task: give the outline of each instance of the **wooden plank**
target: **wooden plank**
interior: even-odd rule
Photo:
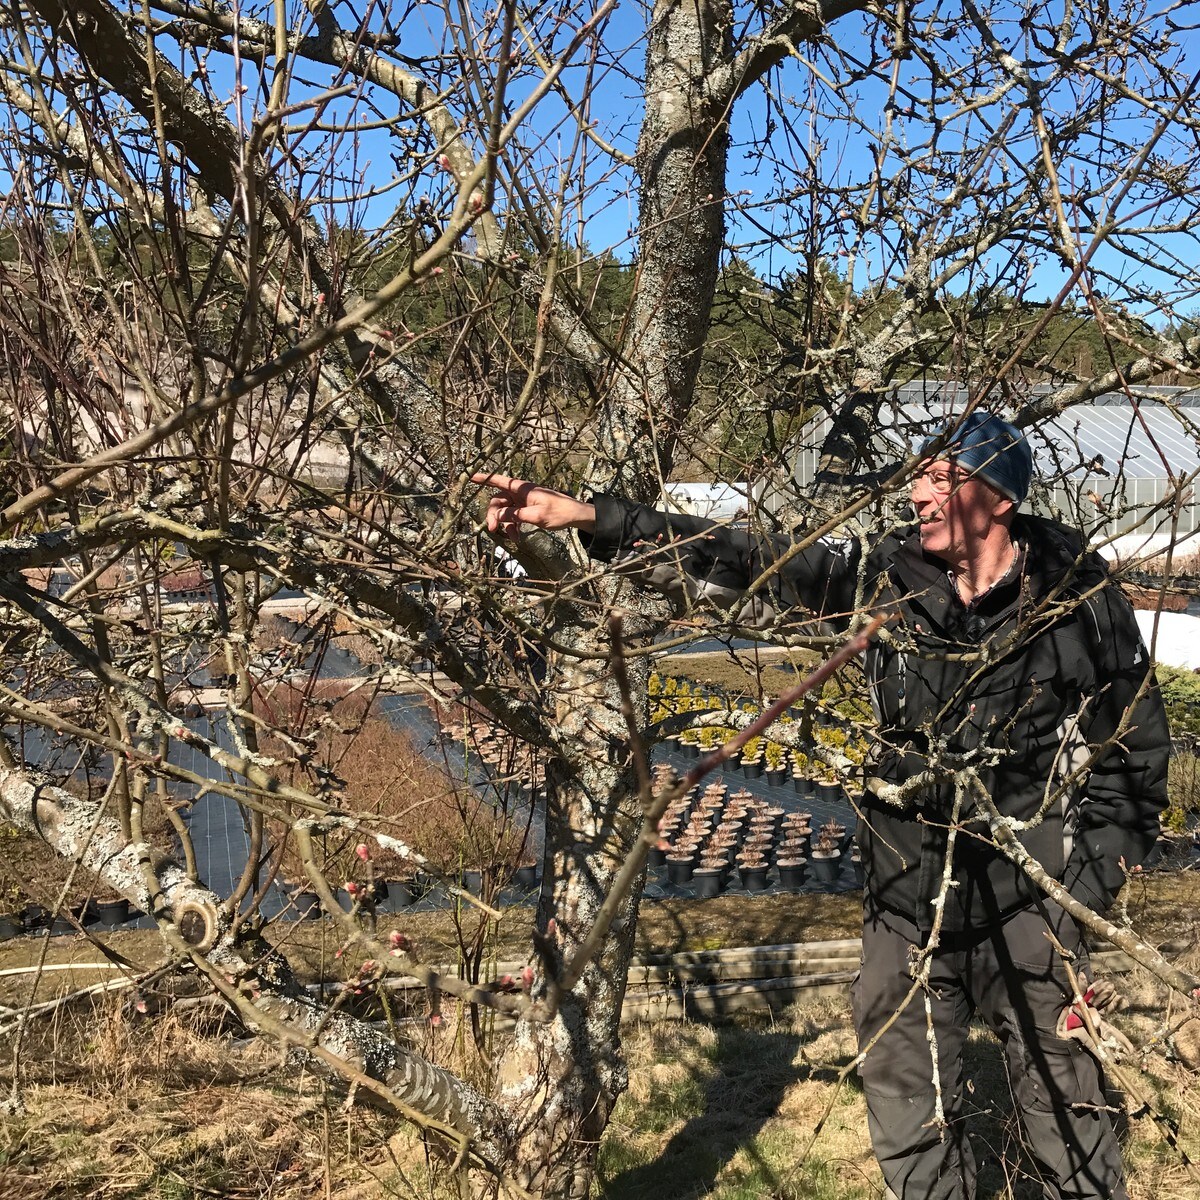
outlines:
[[[684,983],[692,984],[715,983],[726,981],[780,978],[842,970],[858,969],[858,956],[820,958],[803,956],[793,958],[769,959],[765,961],[751,959],[707,964],[692,964],[649,966],[633,965],[629,971],[630,986],[638,985]]]
[[[622,1020],[647,1019],[714,1019],[740,1012],[768,1011],[777,1012],[801,999],[807,1000],[844,996],[857,972],[843,971],[749,983],[722,984],[693,987],[672,987],[653,992],[627,994],[622,1011]]]
[[[645,955],[634,960],[640,965],[655,966],[666,965],[694,965],[734,961],[751,958],[765,961],[809,955],[820,958],[849,957],[858,958],[861,952],[861,938],[852,938],[814,942],[779,944]]]
[[[848,939],[843,941],[740,949],[738,954],[726,953],[723,959],[713,959],[713,951],[699,952],[709,957],[704,961],[693,962],[694,955],[655,956],[661,963],[651,966],[646,959],[635,960],[629,973],[627,1004],[646,1007],[648,992],[661,993],[663,1005],[668,1009],[679,1004],[683,995],[702,996],[713,989],[726,988],[730,996],[738,989],[785,991],[791,986],[799,993],[809,987],[826,987],[826,981],[835,977],[847,981],[829,986],[843,989],[858,970],[858,939]],[[1118,974],[1131,970],[1135,964],[1123,951],[1115,950],[1095,951],[1089,956],[1095,971]],[[424,986],[411,976],[392,976],[385,982],[388,990],[399,991]],[[489,978],[499,978],[507,974],[517,977],[525,964],[517,961],[498,963]],[[853,946],[853,953],[832,954],[824,958],[806,952],[820,948],[844,951]],[[453,967],[434,968],[449,978],[457,978],[457,969]],[[732,1012],[755,1007],[749,1004]]]

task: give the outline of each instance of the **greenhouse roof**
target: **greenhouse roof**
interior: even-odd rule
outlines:
[[[1140,402],[1135,407],[1124,393],[1109,393],[1093,403],[1076,406],[1029,434],[1039,474],[1045,478],[1054,475],[1075,477],[1123,475],[1126,479],[1160,479],[1200,472],[1200,400],[1200,389],[1164,388],[1134,392]],[[916,449],[938,423],[964,407],[968,391],[959,385],[912,383],[898,389],[899,404],[893,408],[889,422],[884,415],[884,427],[890,439]]]

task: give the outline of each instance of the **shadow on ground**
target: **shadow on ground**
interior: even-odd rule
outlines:
[[[719,1026],[709,1057],[716,1070],[697,1097],[695,1111],[671,1137],[654,1160],[623,1168],[612,1160],[600,1194],[605,1200],[678,1199],[708,1195],[722,1170],[741,1149],[750,1157],[750,1169],[762,1188],[778,1187],[783,1181],[777,1178],[775,1168],[760,1155],[754,1142],[766,1122],[778,1112],[787,1089],[808,1079],[821,1079],[833,1086],[840,1071],[851,1061],[850,1056],[818,1066],[804,1062],[798,1051],[811,1036],[765,1028],[757,1030],[735,1025]],[[755,1193],[768,1197],[770,1189]],[[857,1091],[856,1079],[850,1086]]]
[[[611,1128],[601,1164],[601,1200],[692,1200],[718,1191],[730,1200],[840,1200],[849,1195],[880,1198],[878,1174],[862,1172],[861,1183],[848,1189],[847,1176],[855,1177],[868,1150],[864,1112],[847,1110],[862,1093],[856,1073],[850,1073],[836,1102],[838,1133],[819,1137],[807,1162],[799,1163],[812,1129],[776,1126],[759,1140],[769,1120],[791,1107],[784,1104],[789,1089],[808,1080],[826,1084],[828,1094],[806,1108],[812,1114],[832,1100],[839,1073],[852,1059],[850,1052],[818,1063],[805,1062],[804,1049],[826,1031],[844,1025],[844,1016],[834,1015],[799,1030],[733,1024],[718,1026],[704,1060],[667,1104],[659,1094],[636,1108],[628,1140]],[[1038,1200],[1044,1193],[1023,1150],[998,1042],[978,1026],[967,1046],[964,1068],[968,1084],[967,1114],[978,1167],[977,1200]],[[653,1148],[653,1132],[675,1128],[659,1150]],[[698,1079],[706,1066],[713,1070],[702,1084]],[[736,1171],[725,1169],[740,1154]]]

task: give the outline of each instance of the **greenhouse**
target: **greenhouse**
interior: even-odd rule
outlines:
[[[1166,386],[1133,390],[1133,400],[1123,393],[1109,393],[1041,424],[1029,433],[1035,457],[1035,485],[1030,499],[1033,510],[1085,529],[1092,543],[1136,531],[1143,540],[1153,537],[1156,543],[1176,542],[1200,529],[1200,504],[1193,484],[1200,473],[1200,390]],[[956,383],[916,382],[897,388],[890,403],[881,408],[876,447],[879,467],[917,449],[932,429],[966,406],[969,391]],[[818,449],[830,424],[825,417],[805,427],[795,465],[795,478],[802,493],[815,477]],[[1049,387],[1037,387],[1032,394],[1048,394]]]

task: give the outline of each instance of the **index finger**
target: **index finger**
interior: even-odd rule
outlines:
[[[522,484],[521,480],[499,473],[479,471],[472,474],[471,479],[474,483],[502,490],[512,491],[515,485]]]

